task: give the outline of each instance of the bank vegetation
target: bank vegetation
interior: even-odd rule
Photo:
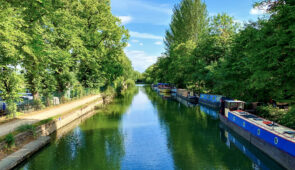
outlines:
[[[14,0],[0,0],[0,96],[7,105],[10,113],[16,113],[17,108],[17,104],[20,100],[20,93],[28,92],[32,93],[35,107],[41,108],[45,105],[49,105],[56,94],[65,100],[66,93],[71,90],[78,94],[82,93],[85,89],[90,89],[96,91],[103,91],[110,87],[117,89],[133,82],[137,73],[134,72],[130,61],[126,56],[123,50],[127,45],[127,41],[129,37],[128,31],[125,29],[120,20],[111,13],[110,0],[36,0],[32,1]]]
[[[225,96],[250,102],[261,102],[266,103],[274,100],[291,104],[295,103],[295,18],[295,1],[291,0],[262,0],[253,5],[256,8],[267,9],[265,15],[256,21],[251,21],[243,23],[239,23],[232,17],[224,13],[213,16],[209,16],[204,2],[200,0],[182,0],[179,4],[175,6],[170,27],[166,32],[165,40],[166,50],[156,63],[148,68],[144,73],[145,81],[148,83],[165,82],[174,84],[180,88],[187,88],[199,93],[203,93],[220,94]],[[280,117],[281,122],[291,122],[293,129],[295,126],[295,111],[289,108],[290,112],[282,114]],[[278,111],[268,108],[262,108],[267,111],[269,117]]]

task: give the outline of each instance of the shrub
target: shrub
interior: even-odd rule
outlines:
[[[289,112],[283,116],[283,117],[280,122],[281,124],[293,129],[295,129],[295,106],[293,106]]]
[[[122,91],[123,89],[124,91],[124,77],[118,77],[114,82],[114,86],[116,93],[120,95]]]
[[[17,128],[18,133],[19,132],[32,131],[36,130],[35,129],[35,126],[34,125],[26,124],[24,125],[22,125]]]
[[[269,105],[270,106],[261,106],[257,107],[257,115],[258,115],[265,118],[278,123],[282,125],[287,126],[287,127],[295,129],[295,107],[292,107],[290,111],[288,112],[287,110],[276,108],[278,107],[273,107]]]
[[[12,147],[10,146],[14,145],[15,141],[14,137],[12,133],[9,134],[5,136],[5,141],[8,147]]]
[[[54,118],[47,118],[49,119],[45,119],[40,121],[40,125],[46,124],[54,120],[52,119]]]
[[[135,85],[135,84],[134,80],[130,79],[127,79],[129,80],[125,80],[127,81],[125,82],[128,88],[130,87],[134,87]]]
[[[41,100],[39,99],[35,100],[33,102],[34,107],[36,110],[40,110],[44,108],[45,108],[45,107]]]

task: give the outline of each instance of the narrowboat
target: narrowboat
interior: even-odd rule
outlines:
[[[198,98],[199,100],[198,96],[197,96],[192,92],[190,92],[186,89],[177,89],[177,96],[178,96],[191,103],[196,104],[198,103]]]
[[[194,107],[197,105],[188,101],[183,98],[179,97],[181,96],[175,95],[172,94],[175,100],[179,102],[180,103],[181,103],[187,107]]]
[[[200,94],[199,101],[199,103],[204,105],[207,106],[218,109],[221,107],[221,101],[224,100],[229,99],[225,97],[220,95],[204,94]]]
[[[261,150],[279,163],[283,166],[288,169],[295,169],[295,131],[291,129],[267,120],[252,114],[244,111],[244,102],[236,100],[221,100],[220,107],[221,105],[220,113],[219,117],[222,123],[223,123],[247,140],[252,144]]]
[[[171,93],[171,88],[169,84],[167,83],[158,83],[158,91],[162,93]]]

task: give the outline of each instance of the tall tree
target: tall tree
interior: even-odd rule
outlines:
[[[22,49],[24,44],[27,42],[27,35],[23,32],[23,28],[25,24],[24,20],[21,17],[21,10],[18,10],[5,1],[1,1],[0,4],[0,65],[0,97],[5,100],[8,105],[8,110],[15,115],[16,111],[16,103],[14,103],[20,99],[18,94],[21,90],[23,85],[22,76],[18,72],[17,67],[20,63],[20,61],[23,57]]]

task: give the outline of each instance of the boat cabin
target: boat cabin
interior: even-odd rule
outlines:
[[[170,85],[171,84],[165,83],[158,83],[158,88],[161,89],[166,89],[171,88]]]
[[[221,114],[227,117],[228,117],[228,112],[231,111],[242,111],[244,110],[245,102],[237,100],[225,100],[222,104],[221,110]]]

